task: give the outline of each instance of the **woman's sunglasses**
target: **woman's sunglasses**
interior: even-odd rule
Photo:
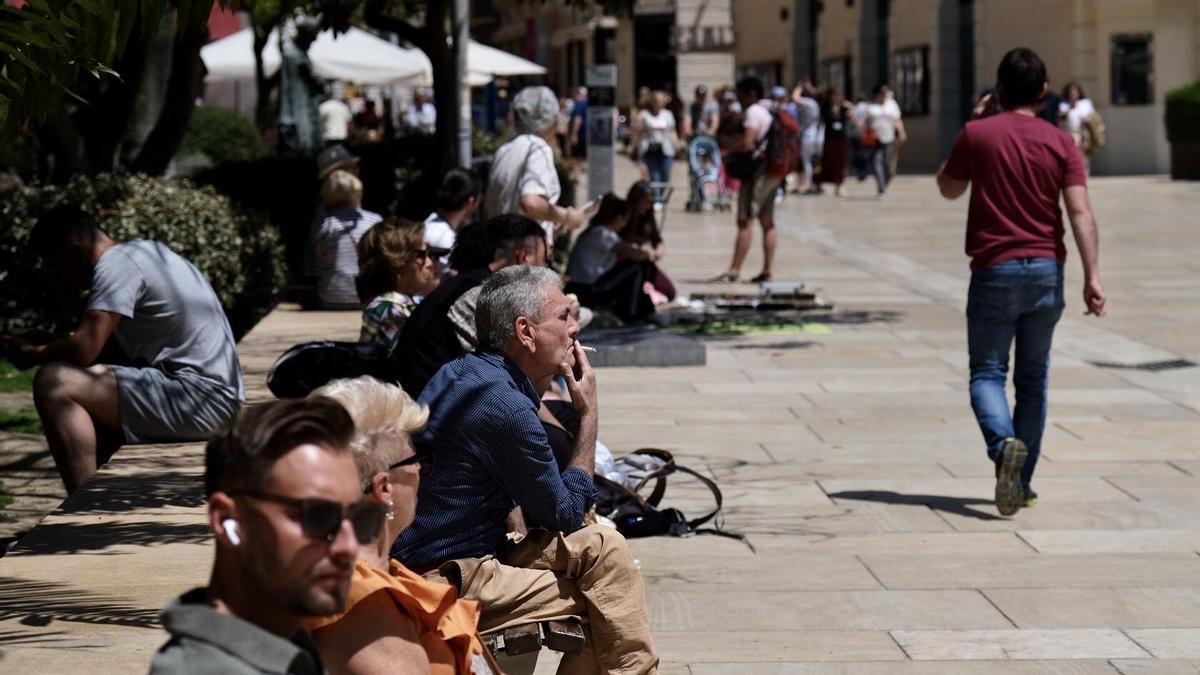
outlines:
[[[387,468],[388,471],[397,468],[419,464],[423,473],[428,471],[432,464],[432,453],[427,451],[419,451],[408,457],[391,464]]]
[[[433,456],[431,452],[417,452],[415,454],[391,464],[386,467],[385,471],[389,472],[394,469],[419,464],[419,470],[422,476],[426,475],[431,471],[433,462]],[[363,494],[370,494],[374,487],[373,481],[369,481],[364,485]]]
[[[242,491],[234,496],[243,496],[284,505],[293,509],[298,513],[297,519],[304,534],[310,538],[331,542],[335,539],[343,521],[349,521],[359,543],[363,546],[374,541],[378,536],[386,516],[386,511],[382,504],[368,500],[363,500],[344,509],[342,503],[316,498],[298,499],[260,492]]]

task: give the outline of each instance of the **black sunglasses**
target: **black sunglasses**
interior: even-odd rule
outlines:
[[[426,475],[431,471],[433,463],[433,457],[431,452],[418,452],[408,457],[391,464],[386,467],[385,471],[390,471],[394,469],[416,464],[420,464],[419,470],[422,476]],[[363,490],[363,494],[371,494],[374,486],[373,479],[365,484]]]
[[[426,472],[432,465],[432,453],[427,451],[419,451],[404,459],[391,464],[387,468],[388,472],[393,469],[420,463],[422,472]]]
[[[428,249],[419,249],[411,252],[412,258],[416,260],[424,261],[430,257],[430,253]]]
[[[298,521],[304,534],[311,538],[331,542],[335,539],[343,521],[350,521],[358,543],[365,545],[374,541],[378,536],[386,516],[386,510],[382,505],[374,501],[364,500],[343,509],[343,505],[337,502],[318,498],[299,499],[260,492],[244,491],[234,494],[289,506],[298,512]]]

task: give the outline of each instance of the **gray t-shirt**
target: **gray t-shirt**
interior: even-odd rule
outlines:
[[[138,364],[156,368],[182,379],[198,377],[209,382],[240,402],[245,398],[241,370],[231,329],[217,296],[204,276],[196,267],[161,243],[147,240],[134,240],[109,247],[94,268],[88,309],[112,312],[121,315],[114,332],[121,349]]]
[[[579,238],[572,251],[567,270],[567,274],[573,282],[590,285],[594,283],[617,264],[616,248],[621,242],[621,236],[609,227],[598,225],[589,228]]]
[[[488,187],[485,195],[484,212],[486,217],[490,218],[509,213],[522,213],[521,198],[527,195],[544,195],[551,204],[557,203],[562,190],[555,165],[554,151],[544,139],[531,134],[522,134],[500,147],[496,154],[490,170]],[[546,232],[548,242],[552,242],[554,222],[543,221],[542,225]]]

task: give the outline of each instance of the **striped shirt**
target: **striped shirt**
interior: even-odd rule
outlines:
[[[468,354],[442,366],[418,399],[431,410],[427,426],[412,439],[417,449],[434,452],[434,470],[421,480],[415,522],[394,541],[391,555],[411,568],[430,568],[452,559],[477,557],[498,552],[507,535],[506,517],[513,507],[520,504],[527,520],[547,529],[570,533],[580,529],[585,513],[595,501],[595,488],[590,474],[574,467],[560,473],[544,429],[537,416],[540,399],[532,384],[513,361],[498,352],[485,351]]]
[[[318,278],[317,286],[319,300],[325,305],[361,307],[355,286],[355,279],[359,272],[356,246],[370,228],[382,220],[382,216],[374,212],[348,207],[332,211],[317,227],[315,233],[315,268]]]

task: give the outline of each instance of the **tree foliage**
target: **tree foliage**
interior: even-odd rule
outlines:
[[[87,102],[80,90],[80,82],[120,76],[114,68],[130,41],[153,37],[169,11],[178,10],[179,23],[203,26],[211,11],[213,0],[177,0],[171,3],[160,0],[25,0],[24,6],[19,8],[0,3],[0,118],[10,129],[30,118],[42,119],[66,97]],[[222,6],[231,6],[235,0],[218,0]]]

